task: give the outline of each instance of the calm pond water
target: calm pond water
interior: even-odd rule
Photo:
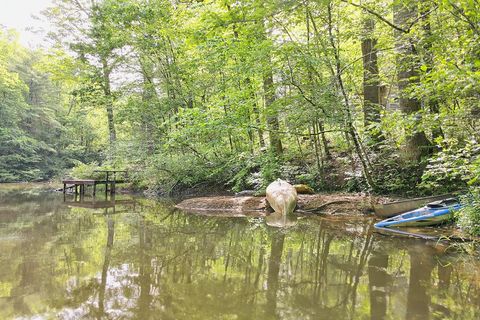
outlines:
[[[0,319],[478,319],[480,315],[480,260],[471,253],[450,249],[420,240],[386,236],[372,232],[372,220],[368,218],[346,219],[304,218],[288,229],[272,228],[261,218],[198,216],[173,210],[170,203],[117,195],[115,203],[85,199],[85,203],[73,203],[70,196],[64,204],[63,195],[30,186],[0,185]]]

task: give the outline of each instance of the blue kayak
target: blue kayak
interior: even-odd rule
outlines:
[[[452,218],[455,211],[459,210],[462,206],[456,199],[452,198],[430,203],[425,206],[415,210],[407,212],[397,216],[380,221],[374,225],[376,228],[395,227],[431,226],[440,224]]]

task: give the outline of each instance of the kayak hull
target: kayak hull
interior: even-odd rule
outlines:
[[[383,218],[387,218],[391,217],[396,216],[403,213],[409,212],[425,205],[431,202],[445,199],[450,198],[454,195],[451,194],[444,194],[442,195],[417,198],[398,201],[390,203],[384,204],[374,204],[373,207],[376,216]]]
[[[378,228],[399,227],[414,227],[429,226],[441,224],[453,218],[453,213],[458,210],[462,206],[460,204],[456,204],[448,207],[440,208],[431,208],[427,206],[399,215],[395,217],[383,220],[373,225]]]

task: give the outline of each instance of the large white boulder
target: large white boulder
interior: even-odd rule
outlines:
[[[271,207],[273,208],[276,213],[287,215],[293,213],[294,210],[297,204],[298,197],[296,189],[292,185],[285,181],[280,179],[277,179],[268,186],[266,190],[266,198]]]

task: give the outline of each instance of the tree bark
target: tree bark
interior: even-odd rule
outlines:
[[[276,94],[274,84],[272,65],[272,61],[270,53],[267,52],[264,63],[263,81],[264,99],[266,115],[266,119],[269,135],[270,149],[275,155],[283,155],[283,148],[279,132],[279,126],[278,113],[272,106],[276,100]],[[258,23],[261,30],[260,38],[264,41],[268,41],[267,29],[266,31],[265,21]]]
[[[274,84],[273,79],[273,72],[269,67],[269,69],[264,76],[263,80],[264,96],[265,106],[267,113],[267,124],[269,128],[269,135],[270,147],[273,152],[277,155],[282,155],[283,151],[282,143],[279,134],[279,128],[278,113],[276,110],[272,110],[272,105],[276,100]]]
[[[140,59],[140,63],[142,68],[143,83],[142,90],[142,102],[143,106],[141,114],[141,133],[146,144],[148,154],[151,155],[155,152],[155,139],[154,120],[154,116],[151,110],[148,106],[154,103],[156,99],[156,94],[154,86],[152,74],[153,74],[153,68],[151,64],[144,59]]]
[[[363,63],[363,96],[364,100],[363,104],[364,122],[364,126],[369,129],[371,125],[380,123],[380,106],[379,87],[380,83],[379,78],[379,72],[377,58],[377,50],[376,48],[377,40],[374,36],[375,24],[374,20],[370,17],[365,17],[363,23],[363,34],[361,44]],[[372,138],[377,141],[380,140],[381,134],[373,134]]]
[[[422,9],[424,38],[423,36],[421,44],[423,51],[423,60],[427,67],[426,72],[427,74],[431,72],[433,68],[434,60],[434,56],[432,50],[432,38],[433,38],[430,21],[430,16],[431,6],[429,2],[425,2]],[[425,101],[425,105],[427,105],[431,113],[437,115],[440,113],[440,106],[437,99],[434,95],[433,97],[428,97]],[[444,134],[441,126],[439,121],[434,121],[432,129],[432,142],[439,138],[443,138]]]
[[[116,133],[114,120],[113,105],[113,97],[111,92],[110,73],[110,69],[106,58],[102,58],[102,62],[103,84],[103,88],[105,99],[105,105],[107,114],[110,146],[112,147],[116,140]]]
[[[414,43],[409,34],[399,31],[395,31],[395,44],[397,55],[397,76],[399,92],[399,103],[401,111],[406,115],[413,118],[414,124],[412,132],[406,132],[406,140],[404,150],[404,159],[412,161],[419,162],[422,157],[430,154],[431,143],[427,138],[423,130],[417,128],[421,121],[420,113],[421,109],[421,103],[417,98],[409,96],[406,90],[419,82],[418,67],[418,54]],[[416,4],[406,4],[400,1],[394,8],[394,23],[399,26],[407,27],[412,20],[416,18],[417,14]]]

